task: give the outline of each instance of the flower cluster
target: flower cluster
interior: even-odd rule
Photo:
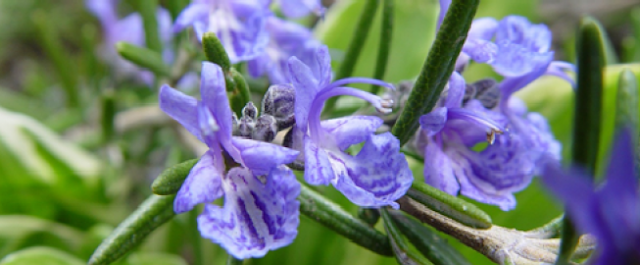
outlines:
[[[206,143],[209,149],[201,158],[191,171],[176,197],[174,205],[175,212],[180,213],[191,210],[199,203],[207,203],[204,212],[198,217],[198,227],[203,237],[218,243],[236,257],[243,258],[263,256],[267,251],[290,244],[296,236],[299,221],[298,212],[299,202],[295,200],[300,191],[300,186],[292,172],[284,165],[295,160],[299,152],[273,144],[232,136],[232,116],[227,97],[223,73],[219,66],[205,62],[202,67],[201,84],[201,100],[190,97],[165,85],[161,88],[159,97],[161,109],[180,123],[200,140]],[[224,207],[212,204],[215,200],[224,196]]]
[[[606,175],[606,182],[600,189],[595,189],[593,184],[588,180],[593,178],[585,174],[583,170],[575,168],[570,171],[563,171],[557,163],[548,163],[543,174],[543,181],[552,192],[566,204],[568,213],[581,231],[594,235],[598,241],[598,255],[588,264],[609,264],[613,265],[636,264],[640,258],[640,187],[638,181],[638,175],[634,163],[633,143],[631,134],[632,129],[619,131],[612,149],[610,161]]]
[[[395,201],[404,195],[411,186],[413,177],[397,138],[382,129],[383,119],[375,116],[356,115],[326,120],[321,119],[324,102],[335,96],[353,96],[369,102],[379,113],[389,113],[392,107],[404,105],[407,89],[390,93],[397,96],[398,102],[347,86],[354,83],[372,84],[394,90],[393,85],[375,79],[356,77],[333,80],[329,49],[313,37],[309,29],[274,15],[270,9],[271,0],[195,0],[177,16],[172,28],[167,11],[158,9],[158,18],[162,40],[167,43],[173,34],[192,26],[199,40],[207,32],[214,32],[232,63],[246,62],[247,73],[253,77],[267,76],[272,84],[262,98],[261,111],[250,101],[238,116],[231,111],[227,91],[229,73],[212,63],[203,62],[200,80],[200,99],[193,98],[166,85],[162,86],[159,94],[160,108],[208,146],[208,150],[193,168],[176,196],[174,207],[176,214],[189,211],[202,202],[205,210],[198,218],[198,227],[203,237],[219,244],[237,258],[261,257],[269,251],[289,244],[296,238],[299,221],[299,202],[300,184],[290,168],[304,169],[304,181],[311,185],[332,185],[353,203],[362,207],[399,207]],[[508,16],[501,20],[482,18],[474,22],[444,93],[433,110],[419,119],[421,127],[413,143],[424,156],[424,176],[427,183],[454,195],[461,194],[481,202],[497,205],[504,210],[513,209],[516,203],[513,193],[525,188],[542,167],[543,161],[559,161],[561,146],[552,135],[544,118],[537,113],[528,112],[523,102],[510,95],[544,75],[554,75],[573,82],[563,71],[573,69],[571,64],[554,61],[550,49],[551,35],[546,26],[532,24],[522,17]],[[126,41],[144,46],[143,22],[137,13],[119,21],[115,13],[115,1],[88,0],[88,6],[99,18],[105,29],[105,45],[112,48],[116,41]],[[279,4],[284,16],[299,17],[312,13],[322,15],[324,11],[319,0],[280,0]],[[503,77],[500,82],[488,78],[468,83],[463,76],[464,69],[472,62],[488,64]],[[271,143],[279,132],[287,133],[281,145]],[[450,1],[442,0],[439,26]],[[172,52],[167,52],[165,60],[171,60]],[[125,64],[118,69],[130,72]],[[478,146],[485,142],[490,142],[484,149]],[[222,197],[222,205],[215,203]]]
[[[311,33],[308,29],[297,24],[277,17],[269,10],[271,0],[232,1],[228,0],[195,0],[177,18],[173,28],[176,33],[192,25],[200,41],[205,32],[213,32],[221,41],[232,63],[249,61],[249,73],[255,78],[266,74],[272,83],[278,84],[286,82],[286,63],[291,56],[295,56],[304,61],[312,56],[314,50],[321,44],[312,37]],[[325,11],[318,0],[280,0],[279,4],[284,14],[290,17],[298,17],[306,15],[311,12],[321,15]]]
[[[528,112],[523,102],[511,95],[543,75],[548,74],[559,76],[567,80],[571,80],[563,71],[572,68],[571,64],[553,61],[553,52],[549,51],[552,33],[543,25],[533,25],[523,17],[507,16],[499,22],[491,18],[481,18],[474,21],[456,65],[456,70],[450,78],[447,87],[435,109],[420,118],[421,130],[415,143],[419,151],[424,153],[425,161],[424,175],[427,183],[454,195],[459,193],[480,202],[497,205],[503,210],[514,209],[516,202],[513,193],[524,189],[541,169],[543,158],[548,157],[559,161],[561,147],[551,133],[544,117],[537,113]],[[491,65],[504,78],[500,83],[488,78],[470,84],[465,81],[461,74],[470,60]],[[441,1],[441,20],[446,10],[450,1]],[[483,149],[478,145],[485,141],[490,144]]]

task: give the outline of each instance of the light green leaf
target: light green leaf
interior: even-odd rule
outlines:
[[[70,265],[82,265],[86,263],[71,255],[56,249],[47,247],[33,247],[31,248],[25,249],[8,255],[1,260],[0,261],[0,265]]]
[[[123,265],[188,265],[188,263],[181,257],[177,255],[170,254],[164,253],[136,253],[129,256]]]
[[[91,154],[64,140],[49,129],[31,117],[0,108],[0,149],[0,153],[7,154],[13,157],[20,164],[10,164],[0,163],[0,172],[12,172],[14,167],[20,167],[28,170],[30,176],[34,176],[42,183],[55,183],[64,177],[57,173],[63,168],[67,172],[79,177],[88,183],[95,184],[98,175],[104,166]],[[24,176],[8,176],[3,174],[3,177],[26,177]]]

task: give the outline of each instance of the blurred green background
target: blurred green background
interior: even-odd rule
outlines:
[[[197,156],[198,149],[176,131],[173,123],[156,109],[157,85],[149,87],[127,80],[115,80],[113,71],[96,56],[101,41],[99,24],[79,0],[40,1],[35,0],[2,0],[0,4],[0,73],[0,258],[12,253],[11,259],[3,260],[0,264],[84,264],[98,244],[150,193],[149,184],[166,167]],[[554,49],[558,60],[573,61],[574,29],[581,14],[592,14],[602,22],[609,34],[613,56],[608,58],[612,64],[640,62],[640,7],[632,0],[601,1],[593,0],[483,0],[476,17],[492,16],[498,19],[510,14],[522,15],[537,23],[547,23],[554,33]],[[385,80],[395,82],[414,78],[420,70],[433,39],[438,6],[435,0],[397,0],[392,47]],[[290,246],[271,252],[264,258],[251,260],[249,264],[325,264],[329,265],[396,264],[396,259],[378,256],[340,237],[306,217],[302,216],[297,239]],[[179,215],[154,233],[134,252],[119,260],[116,264],[192,264],[194,257],[193,240],[201,240],[204,264],[223,264],[227,257],[224,250],[197,235],[193,213]],[[541,112],[548,118],[555,134],[563,142],[565,158],[571,142],[572,95],[570,86],[554,77],[545,77],[519,93],[532,110]],[[493,206],[479,205],[499,225],[524,230],[540,226],[561,213],[561,207],[546,193],[536,179],[527,189],[517,194],[518,207],[506,213]],[[316,36],[331,48],[336,66],[348,44],[364,1],[325,1],[331,8],[315,29]],[[618,72],[626,66],[640,76],[639,64],[610,66],[606,74],[605,124],[601,150],[606,150],[612,135],[612,111]],[[354,76],[372,76],[379,36],[379,15],[360,57]],[[319,187],[319,191],[355,214],[357,208],[332,188]],[[458,248],[474,264],[492,264],[489,260],[450,238],[449,242]],[[468,82],[494,75],[488,67],[473,65],[464,75]],[[194,50],[198,48],[185,32],[176,38],[177,47]],[[78,105],[70,104],[64,91],[77,91]],[[159,1],[167,8],[184,6],[186,1]],[[411,161],[417,179],[422,175],[421,161]],[[121,3],[123,15],[134,10],[131,0]],[[340,99],[338,107],[348,108],[361,102]],[[255,80],[252,84],[264,87],[264,80]]]

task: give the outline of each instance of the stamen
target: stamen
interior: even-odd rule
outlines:
[[[502,134],[503,132],[504,131],[493,129],[490,130],[492,131],[487,132],[487,142],[491,145],[495,144],[496,134]]]

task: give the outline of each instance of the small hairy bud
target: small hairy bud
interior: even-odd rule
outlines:
[[[292,125],[295,120],[294,118],[295,96],[295,92],[294,88],[288,85],[271,85],[263,97],[262,108],[262,113],[270,115],[277,121],[278,129],[281,130]]]
[[[265,114],[260,117],[256,122],[252,134],[252,139],[261,141],[270,142],[274,139],[278,129],[276,120],[272,115]]]
[[[254,129],[255,125],[255,120],[251,119],[244,116],[239,120],[238,127],[238,136],[247,138],[251,137],[253,129]]]
[[[245,118],[250,118],[251,120],[255,120],[257,117],[257,109],[253,103],[252,102],[248,102],[242,110],[242,117]]]

